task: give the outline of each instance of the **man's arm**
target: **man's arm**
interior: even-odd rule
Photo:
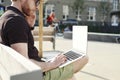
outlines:
[[[16,44],[11,44],[11,48],[12,48],[18,52],[25,57],[28,58],[28,51],[27,46],[28,48],[27,43],[14,43]]]
[[[43,71],[43,72],[48,71],[52,69],[56,68],[60,65],[66,61],[66,57],[64,55],[60,54],[57,56],[56,57],[52,62],[39,62],[33,59],[30,59],[30,60],[39,66],[40,66]],[[16,44],[12,44],[11,47],[25,57],[28,58],[28,48],[27,43],[14,43]],[[33,52],[33,54],[34,54],[34,53]]]

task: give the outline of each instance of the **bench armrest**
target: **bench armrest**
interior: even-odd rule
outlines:
[[[42,72],[41,68],[32,62],[28,59],[23,56],[22,55],[11,48],[2,44],[0,44],[0,66],[1,64],[0,69],[0,78],[2,78],[2,80],[42,80]]]

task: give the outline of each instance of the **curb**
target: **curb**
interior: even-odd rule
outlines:
[[[120,34],[115,34],[101,33],[96,33],[88,32],[88,40],[93,41],[98,41],[105,42],[109,42],[116,43],[117,42],[116,39],[120,37]],[[64,32],[63,35],[65,39],[72,39],[72,32],[68,31],[70,32]]]

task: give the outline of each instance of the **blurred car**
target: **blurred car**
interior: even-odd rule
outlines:
[[[77,25],[78,23],[79,22],[75,19],[66,19],[68,20],[63,20],[61,21],[63,25],[64,24],[68,24]]]
[[[64,31],[72,31],[72,26],[74,25],[78,25],[78,21],[75,19],[69,19],[65,20],[61,20],[60,26],[61,24],[64,28]]]

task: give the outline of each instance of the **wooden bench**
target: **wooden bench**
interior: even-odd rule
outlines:
[[[54,27],[43,27],[43,41],[49,41],[53,43],[53,48],[55,51],[55,31]],[[35,27],[35,28],[32,32],[34,39],[34,41],[39,41],[39,27]]]
[[[23,56],[11,48],[4,45],[0,44],[0,80],[43,80],[42,77],[43,76],[42,73],[41,68],[39,67],[35,64],[31,62],[31,61],[27,59]]]

